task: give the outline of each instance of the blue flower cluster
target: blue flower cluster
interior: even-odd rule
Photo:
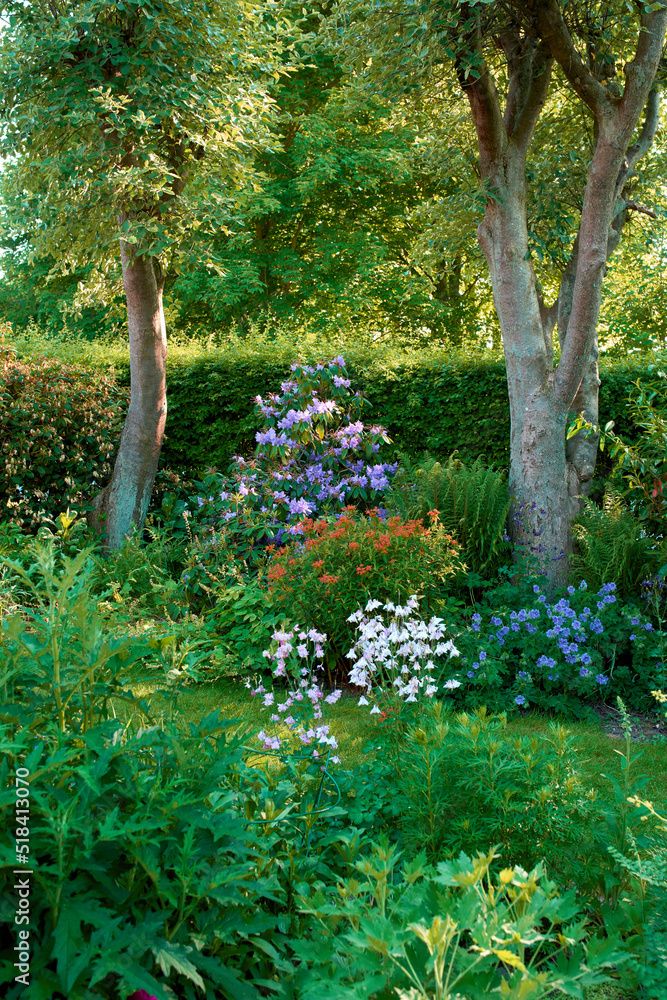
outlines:
[[[632,686],[641,672],[646,673],[644,691],[661,679],[662,668],[660,643],[649,643],[649,636],[655,635],[651,622],[633,608],[622,607],[617,600],[615,583],[605,583],[593,598],[587,592],[587,585],[583,580],[578,588],[570,586],[562,597],[550,604],[539,583],[534,584],[532,598],[520,610],[488,609],[483,617],[479,610],[473,613],[469,631],[456,639],[469,663],[467,678],[481,696],[494,689],[519,707],[533,703],[555,708],[564,707],[562,699],[595,700],[614,682],[617,694],[620,685]]]

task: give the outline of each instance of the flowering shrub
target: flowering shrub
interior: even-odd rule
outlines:
[[[287,729],[289,735],[305,746],[315,745],[312,756],[317,757],[321,754],[317,747],[322,746],[336,749],[338,745],[334,736],[330,735],[330,726],[323,722],[322,704],[335,704],[342,694],[341,690],[335,690],[325,696],[317,677],[323,668],[324,646],[328,636],[313,629],[305,631],[297,627],[288,630],[274,632],[272,646],[262,654],[273,666],[273,677],[287,683],[287,691],[283,690],[282,701],[277,701],[277,691],[265,689],[263,682],[253,690],[249,680],[245,682],[253,697],[262,696],[263,707],[272,709],[270,721]],[[278,735],[260,731],[258,736],[265,750],[279,751],[286,741]],[[339,760],[336,755],[331,761],[338,764]]]
[[[0,450],[3,457],[0,466],[0,504],[12,520],[23,527],[32,527],[45,518],[54,518],[68,507],[81,504],[83,495],[99,488],[110,473],[127,403],[127,391],[116,385],[112,377],[82,370],[48,357],[21,362],[10,348],[0,347]]]
[[[240,557],[247,560],[261,543],[278,542],[298,531],[298,523],[314,513],[335,513],[348,504],[365,506],[377,502],[398,465],[380,462],[377,456],[382,443],[390,440],[380,426],[366,426],[361,419],[363,409],[371,405],[358,393],[351,393],[342,356],[327,363],[314,366],[292,365],[293,378],[281,384],[282,393],[256,397],[255,412],[260,422],[255,456],[251,461],[237,455],[228,476],[212,473],[196,485],[200,493],[188,500],[188,515],[196,533],[201,527],[200,544],[205,545],[203,534],[224,528],[236,538]]]
[[[320,628],[326,628],[331,637],[336,658],[340,659],[354,642],[354,628],[348,619],[360,604],[374,596],[384,601],[397,601],[419,591],[430,595],[449,580],[460,567],[457,557],[457,543],[439,524],[436,516],[427,530],[419,521],[403,522],[398,516],[383,520],[377,510],[357,518],[349,508],[335,521],[305,519],[299,526],[299,539],[272,554],[267,574],[269,582],[269,599],[299,619]]]
[[[533,587],[533,599],[517,610],[483,608],[473,614],[471,629],[457,638],[465,658],[466,700],[493,705],[526,707],[533,705],[556,710],[576,710],[580,704],[619,694],[636,706],[646,699],[650,688],[661,684],[664,672],[662,636],[654,628],[647,616],[632,606],[617,601],[615,583],[606,583],[595,595],[589,592],[583,580],[577,589],[571,585],[560,599],[551,604],[537,582]]]
[[[381,714],[377,701],[390,701],[397,697],[408,703],[415,703],[423,698],[431,698],[442,690],[456,690],[462,683],[452,675],[441,687],[440,676],[446,668],[447,660],[460,655],[451,639],[444,641],[446,628],[442,619],[433,616],[427,624],[418,616],[419,602],[416,595],[411,595],[404,606],[370,600],[364,610],[359,609],[348,619],[357,626],[358,639],[347,655],[355,663],[349,674],[350,683],[363,689],[358,705],[369,705],[366,695],[371,696],[375,702],[370,711],[370,715]],[[392,615],[387,623],[382,615],[369,616],[379,609]]]

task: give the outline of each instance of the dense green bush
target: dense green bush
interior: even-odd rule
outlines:
[[[0,515],[25,526],[37,525],[44,517],[54,518],[71,505],[81,505],[84,496],[102,485],[110,471],[127,404],[127,393],[112,376],[62,363],[55,359],[37,358],[26,361],[19,360],[12,349],[0,347],[0,511]]]
[[[403,602],[413,593],[424,594],[431,599],[461,571],[457,543],[436,521],[427,529],[418,521],[403,522],[398,516],[383,521],[373,512],[357,518],[348,511],[336,521],[306,519],[303,523],[302,534],[295,542],[273,553],[267,572],[269,601],[301,626],[314,627],[328,635],[335,659],[340,661],[355,642],[355,626],[348,618],[370,599]]]
[[[30,903],[30,988],[15,980],[15,935],[6,936],[0,956],[0,981],[6,1000],[22,997],[118,1000],[141,988],[161,1000],[191,1000],[203,996],[225,996],[235,1000],[261,1000],[267,983],[275,986],[279,969],[288,968],[291,880],[305,885],[331,875],[317,831],[311,834],[312,855],[305,850],[308,815],[321,780],[319,769],[302,762],[276,780],[247,764],[239,736],[229,736],[227,724],[212,716],[185,736],[155,728],[133,738],[116,719],[89,730],[80,741],[56,737],[43,729],[38,743],[26,728],[14,735],[5,727],[0,727],[0,818],[6,831],[16,826],[16,767],[29,770],[29,852],[23,867],[32,869]],[[17,903],[14,893],[16,854],[7,837],[0,848],[0,866],[5,876],[0,902],[3,913],[12,919]]]

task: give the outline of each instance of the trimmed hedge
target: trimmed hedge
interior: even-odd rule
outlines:
[[[432,355],[427,354],[393,359],[370,359],[345,351],[353,388],[361,391],[373,404],[370,419],[386,427],[394,444],[387,452],[403,451],[413,454],[426,450],[443,459],[457,449],[462,459],[471,461],[480,456],[502,468],[509,465],[510,414],[504,363],[499,358]],[[254,397],[278,390],[281,382],[290,377],[289,359],[268,356],[238,359],[223,353],[213,358],[188,364],[178,360],[168,366],[168,417],[162,463],[176,469],[198,470],[211,465],[225,472],[233,455],[254,450]],[[627,410],[627,397],[634,381],[646,372],[646,358],[631,362],[606,362],[601,366],[600,417],[602,424],[615,419],[617,432],[632,437],[634,429]]]
[[[278,390],[282,381],[290,377],[290,363],[297,357],[310,362],[344,353],[353,385],[372,402],[371,420],[386,427],[393,441],[386,457],[399,450],[418,455],[426,449],[441,459],[458,450],[461,459],[472,461],[479,456],[500,467],[507,467],[509,448],[509,409],[505,371],[501,356],[444,352],[442,348],[410,353],[350,345],[302,344],[283,338],[275,342],[240,340],[216,349],[197,344],[172,346],[168,363],[168,415],[162,465],[194,475],[211,466],[226,472],[233,455],[254,450],[254,397]],[[7,426],[14,451],[19,440],[23,439],[30,453],[8,472],[4,493],[13,492],[19,479],[43,500],[48,495],[48,508],[64,507],[82,487],[82,474],[98,482],[112,459],[107,442],[118,438],[120,411],[126,406],[129,369],[126,348],[87,344],[75,373],[53,357],[51,363],[32,354],[44,351],[44,342],[34,345],[24,342],[20,346],[24,366],[34,366],[40,388],[35,395],[46,402],[38,405],[31,420],[39,419],[39,438],[50,434],[47,415],[55,405],[67,442],[61,454],[49,456],[60,469],[41,472],[32,457],[36,442],[29,444],[29,427]],[[634,429],[627,410],[627,397],[634,381],[644,375],[649,362],[659,360],[653,355],[601,362],[600,423],[615,419],[617,432],[632,438]],[[78,346],[53,341],[48,353],[71,359]],[[78,448],[79,419],[85,423],[84,459]],[[56,483],[62,471],[70,480],[59,499]],[[70,418],[62,411],[68,391],[72,394],[66,410],[74,407]],[[0,371],[0,396],[8,391]],[[90,383],[83,378],[83,368],[89,368]],[[102,433],[90,435],[91,422]],[[78,476],[68,467],[76,459]],[[17,419],[16,397],[12,420]]]
[[[36,525],[45,517],[54,518],[70,505],[79,504],[86,493],[102,485],[110,473],[128,402],[127,390],[106,373],[81,369],[52,358],[18,359],[11,348],[0,346],[0,520],[7,516],[25,528]]]

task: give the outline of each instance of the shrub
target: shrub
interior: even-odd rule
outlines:
[[[328,632],[338,659],[355,643],[355,625],[348,620],[358,607],[372,598],[399,603],[417,591],[429,598],[440,591],[461,568],[457,555],[457,543],[438,523],[436,515],[429,529],[417,521],[404,522],[398,517],[383,519],[374,511],[357,518],[348,510],[335,521],[305,519],[300,526],[299,540],[272,554],[267,574],[269,584],[268,599],[294,619]]]
[[[84,733],[113,712],[112,698],[134,700],[124,688],[124,676],[132,665],[149,651],[148,645],[131,636],[117,637],[104,627],[91,592],[93,565],[89,550],[84,550],[72,559],[59,555],[52,540],[35,542],[31,552],[33,561],[28,569],[8,560],[3,560],[14,578],[19,580],[30,603],[2,622],[0,637],[0,682],[4,703],[0,709],[3,720],[24,725],[38,732],[47,724],[56,723],[61,732],[70,731]]]
[[[486,467],[480,457],[468,467],[453,454],[444,465],[432,459],[427,459],[415,467],[399,469],[385,498],[385,506],[405,518],[417,518],[427,523],[428,512],[436,509],[445,528],[457,537],[462,547],[462,556],[470,570],[476,573],[492,573],[498,562],[508,555],[510,549],[506,528],[510,506],[506,474]]]
[[[425,849],[430,859],[456,856],[462,850],[469,854],[496,844],[503,863],[532,865],[548,860],[550,873],[562,881],[572,877],[572,866],[591,814],[591,804],[582,785],[574,740],[561,725],[551,724],[549,736],[511,737],[507,732],[507,715],[489,715],[484,708],[449,719],[442,714],[441,703],[435,702],[408,728],[397,762],[396,782],[402,803],[401,840],[413,852]]]
[[[21,526],[35,526],[45,517],[54,518],[69,506],[81,505],[87,495],[99,488],[110,473],[127,403],[127,393],[118,387],[113,376],[88,371],[47,358],[37,358],[26,362],[18,360],[10,349],[3,346],[0,350],[0,448],[3,458],[0,468],[0,502],[11,519]]]

